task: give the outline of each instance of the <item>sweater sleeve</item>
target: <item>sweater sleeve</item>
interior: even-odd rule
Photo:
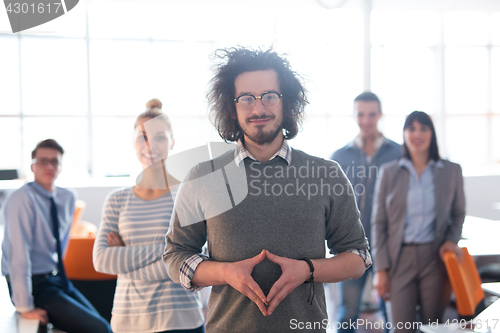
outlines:
[[[186,289],[194,291],[194,289],[189,288],[191,279],[198,264],[206,258],[202,253],[202,249],[207,239],[206,220],[201,220],[196,223],[181,223],[182,216],[189,216],[189,222],[195,216],[201,219],[204,214],[203,210],[200,205],[199,191],[190,186],[185,185],[190,183],[183,182],[180,187],[175,203],[169,230],[166,236],[166,244],[163,259],[166,265],[170,278],[177,283],[181,283]],[[190,173],[187,180],[195,179],[200,175],[199,166],[196,166]],[[188,282],[185,277],[188,277]]]
[[[332,187],[334,190],[330,198],[330,204],[329,215],[327,218],[327,244],[332,254],[336,254],[347,251],[355,253],[362,257],[367,267],[371,265],[371,260],[367,250],[369,247],[360,218],[359,210],[358,210],[352,186],[337,162],[333,162],[336,169],[336,177],[334,177]]]
[[[107,240],[107,235],[111,232],[119,234],[118,224],[121,206],[120,199],[120,192],[113,192],[108,197],[103,212],[103,216],[93,251],[93,261],[96,270],[103,273],[112,274],[126,274],[148,265],[161,258],[164,247],[164,243],[157,243],[134,246],[117,246],[109,247]]]
[[[166,236],[166,242],[165,251],[163,255],[163,259],[167,268],[169,276],[174,282],[179,283],[188,290],[193,291],[198,290],[192,288],[190,281],[199,263],[208,258],[202,254],[202,248],[206,241],[206,221],[181,227],[178,217],[174,210],[173,220],[171,222],[171,226]]]

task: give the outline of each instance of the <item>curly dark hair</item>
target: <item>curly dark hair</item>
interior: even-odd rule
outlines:
[[[308,103],[306,90],[301,83],[302,77],[291,69],[289,61],[275,52],[271,49],[264,50],[260,49],[256,50],[242,47],[234,47],[230,48],[217,50],[214,55],[215,63],[215,76],[211,79],[207,97],[211,119],[219,134],[226,141],[237,141],[244,136],[236,118],[235,89],[235,80],[238,75],[245,72],[274,69],[278,75],[282,95],[283,111],[283,134],[286,139],[292,139],[297,135],[305,116],[304,109]]]

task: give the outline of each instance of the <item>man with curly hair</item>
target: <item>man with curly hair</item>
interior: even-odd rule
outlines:
[[[210,298],[206,331],[211,332],[283,332],[296,329],[323,332],[332,324],[327,318],[323,283],[360,277],[371,262],[366,239],[350,184],[337,163],[312,156],[290,147],[287,141],[296,137],[303,119],[307,96],[298,74],[293,72],[288,60],[271,50],[254,50],[240,47],[217,51],[216,55],[219,61],[208,95],[212,119],[221,137],[226,141],[238,142],[235,149],[207,162],[201,163],[191,170],[187,180],[180,187],[169,232],[164,257],[171,278],[189,290],[195,291],[207,286],[213,286]],[[225,181],[220,192],[217,185],[208,179],[218,173],[224,176]],[[246,178],[243,186],[237,186],[234,175],[243,170]],[[220,202],[229,198],[230,208],[218,210]],[[325,240],[334,257],[325,259]],[[200,254],[207,241],[209,256]]]

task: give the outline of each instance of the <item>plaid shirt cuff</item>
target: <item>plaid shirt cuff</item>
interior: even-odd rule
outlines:
[[[370,254],[368,250],[369,249],[357,249],[353,250],[349,250],[345,252],[350,252],[360,256],[364,261],[366,268],[369,268],[372,264],[372,262]]]
[[[191,280],[198,265],[203,261],[208,259],[208,257],[200,254],[195,254],[183,262],[180,268],[180,283],[182,287],[189,291],[193,292],[201,290],[203,287],[192,286]]]

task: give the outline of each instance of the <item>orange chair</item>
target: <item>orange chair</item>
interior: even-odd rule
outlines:
[[[100,273],[95,270],[92,259],[92,254],[95,237],[93,236],[85,237],[71,236],[69,240],[66,254],[64,258],[64,264],[67,276],[71,280],[83,280],[90,281],[111,280],[116,279],[116,275],[112,275]]]
[[[71,227],[67,250],[63,260],[67,276],[71,280],[73,284],[93,305],[96,309],[106,320],[110,321],[114,294],[116,285],[116,275],[103,274],[96,271],[93,264],[92,256],[97,228],[94,224],[81,220],[85,206],[85,202],[77,199],[73,222]]]
[[[91,234],[87,236],[70,235],[67,251],[64,260],[64,264],[67,275],[74,285],[92,304],[100,314],[102,316],[109,321],[111,318],[112,307],[117,278],[116,275],[112,275],[100,273],[95,270],[92,259],[92,252],[95,239],[95,235]]]
[[[84,212],[86,207],[86,203],[82,200],[78,199],[75,203],[75,209],[72,224],[70,230],[70,234],[75,234],[77,226]]]
[[[473,259],[466,248],[462,248],[463,254],[461,262],[458,262],[456,254],[448,250],[444,255],[444,261],[450,282],[455,295],[457,311],[460,316],[473,316],[477,307],[481,303],[484,298],[484,293],[481,287],[481,280],[478,273],[477,268]]]

